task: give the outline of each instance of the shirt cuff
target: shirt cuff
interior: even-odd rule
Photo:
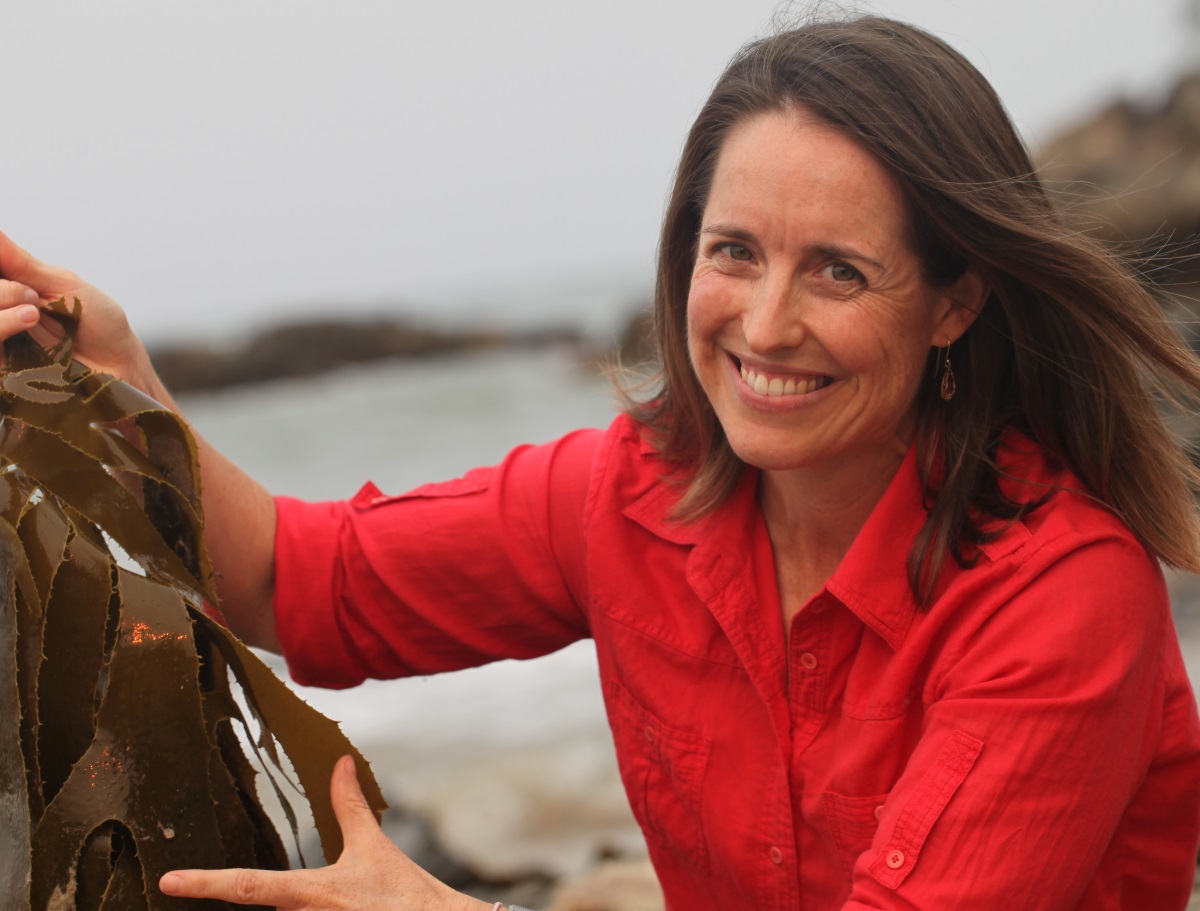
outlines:
[[[360,684],[366,677],[358,669],[361,664],[338,622],[342,583],[340,541],[348,504],[343,502],[311,503],[289,497],[275,497],[276,513],[274,603],[275,630],[291,676],[298,684],[340,689]],[[358,496],[379,492],[369,483]]]

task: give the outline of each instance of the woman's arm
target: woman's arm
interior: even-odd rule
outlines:
[[[275,507],[267,491],[193,432],[199,451],[205,520],[205,538],[216,573],[222,609],[231,629],[247,643],[278,652],[280,646],[274,631],[272,600],[274,584],[273,549],[275,526]],[[122,309],[114,300],[69,271],[39,262],[0,232],[0,341],[26,331],[41,344],[52,345],[63,333],[57,322],[39,312],[43,304],[58,298],[79,299],[84,307],[74,350],[77,359],[88,366],[126,381],[178,413],[179,409],[157,375],[142,342],[133,331]]]

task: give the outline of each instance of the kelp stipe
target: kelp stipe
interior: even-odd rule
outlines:
[[[225,903],[171,899],[160,894],[156,880],[169,869],[238,866],[284,869],[289,853],[259,798],[259,786],[271,789],[297,839],[296,813],[288,802],[287,762],[309,802],[327,862],[341,854],[341,837],[329,803],[328,784],[337,757],[354,754],[366,796],[378,813],[386,806],[365,762],[334,723],[306,705],[220,623],[211,565],[205,552],[196,444],[179,418],[137,390],[70,359],[80,306],[56,301],[49,310],[64,329],[63,340],[48,352],[23,335],[6,342],[7,368],[0,376],[0,907],[22,911],[166,911],[225,907]],[[243,745],[249,745],[265,775],[262,783]],[[242,690],[240,705],[230,679]]]

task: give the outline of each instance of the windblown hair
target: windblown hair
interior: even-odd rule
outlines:
[[[1000,439],[1014,429],[1034,440],[1053,463],[1066,468],[1131,528],[1148,550],[1169,565],[1200,571],[1200,528],[1195,507],[1200,476],[1159,413],[1163,400],[1182,407],[1200,401],[1200,363],[1167,323],[1159,303],[1117,255],[1069,225],[1049,199],[997,95],[977,70],[944,42],[912,26],[872,16],[841,22],[817,22],[749,44],[736,55],[716,85],[687,137],[662,229],[655,296],[655,329],[662,367],[649,398],[626,405],[661,454],[688,478],[675,518],[694,519],[716,508],[731,492],[744,466],[733,452],[687,359],[686,306],[703,210],[722,143],[733,127],[758,114],[802,110],[841,131],[874,155],[894,176],[908,207],[910,241],[931,287],[946,287],[974,268],[990,289],[983,309],[952,351],[959,392],[944,403],[932,378],[918,393],[918,442],[928,518],[909,555],[909,581],[919,602],[927,604],[948,556],[967,566],[976,548],[1047,498],[1013,498],[1001,489]]]

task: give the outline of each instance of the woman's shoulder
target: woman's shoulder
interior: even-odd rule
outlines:
[[[1161,564],[1115,511],[1090,492],[1070,471],[1056,464],[1027,438],[1013,437],[998,454],[1006,494],[1019,502],[1036,504],[1016,520],[995,523],[990,540],[980,544],[968,566],[952,568],[948,582],[955,601],[965,598],[973,604],[975,621],[983,623],[997,610],[1011,616],[1025,614],[1042,630],[1059,623],[1080,633],[1100,627],[1127,628],[1140,625],[1144,634],[1156,639],[1169,624],[1170,606]]]
[[[1081,485],[1069,471],[1056,466],[1033,446],[1023,446],[1014,454],[1006,454],[1009,477],[1043,502],[1016,520],[1004,525],[993,539],[979,546],[975,560],[951,567],[941,593],[922,623],[929,623],[925,635],[941,637],[939,671],[931,676],[930,692],[943,690],[953,677],[973,674],[959,660],[981,647],[1011,651],[1030,666],[1086,677],[1095,666],[1098,652],[1125,669],[1146,661],[1157,668],[1152,677],[1186,680],[1174,641],[1170,600],[1161,564],[1118,515]]]
[[[1001,490],[1011,501],[1030,506],[1015,522],[993,522],[996,538],[979,548],[988,562],[998,562],[1006,558],[1026,562],[1038,554],[1051,561],[1078,550],[1127,551],[1139,563],[1157,568],[1157,562],[1115,510],[1092,492],[1067,468],[1057,463],[1036,443],[1025,436],[1014,432],[1007,435],[997,453]]]
[[[672,473],[671,465],[665,460],[651,438],[652,431],[629,415],[622,413],[615,418],[604,433],[597,446],[598,460],[597,469],[602,467],[610,483],[617,482],[627,486],[623,496],[637,495],[657,486]]]
[[[663,457],[653,440],[653,432],[628,414],[622,414],[614,419],[597,444],[592,464],[586,514],[589,521],[605,518],[623,522],[623,517],[661,530],[672,524],[670,518],[685,486],[680,479],[680,468]]]

